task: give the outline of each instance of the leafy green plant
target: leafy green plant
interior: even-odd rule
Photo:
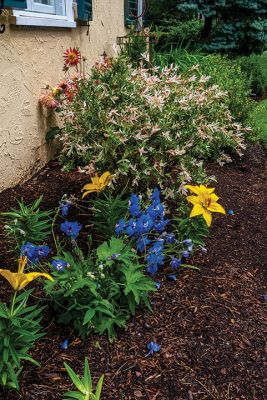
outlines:
[[[40,332],[41,330],[40,322],[42,318],[42,312],[45,307],[37,307],[37,305],[27,306],[27,302],[32,290],[26,291],[17,296],[15,291],[9,308],[7,304],[0,302],[0,384],[1,386],[13,388],[19,390],[18,377],[22,370],[22,361],[26,360],[38,366],[40,365],[27,353],[34,347],[34,342],[45,334]]]
[[[51,233],[52,217],[53,211],[41,211],[39,207],[42,201],[43,197],[41,196],[30,205],[26,205],[23,200],[18,202],[19,208],[6,212],[1,213],[1,216],[4,217],[4,230],[8,239],[16,245],[16,249],[20,249],[22,245],[27,242],[36,243],[42,243],[48,238]]]
[[[256,141],[260,140],[266,149],[267,149],[267,100],[255,104],[255,106],[249,117],[249,122],[252,126],[253,128],[255,141]]]
[[[128,210],[128,200],[123,200],[120,194],[114,197],[109,193],[109,194],[104,193],[102,198],[98,197],[93,200],[91,200],[89,204],[93,207],[89,209],[92,214],[92,218],[91,221],[93,224],[96,235],[100,237],[102,240],[106,240],[113,236],[115,231],[115,227],[118,221],[125,216]]]
[[[211,158],[217,160],[229,153],[242,152],[242,135],[245,130],[239,125],[235,124],[228,107],[230,97],[217,85],[209,84],[209,78],[191,71],[182,75],[175,67],[165,68],[161,71],[139,68],[133,69],[124,58],[95,66],[90,76],[79,81],[76,94],[72,102],[62,102],[61,113],[63,120],[62,136],[63,148],[60,157],[66,169],[90,164],[97,172],[109,171],[117,175],[118,185],[125,186],[126,181],[130,181],[129,188],[138,186],[142,189],[155,184],[162,185],[170,176],[169,171],[174,167],[179,168],[181,183],[191,176],[193,180],[201,167],[199,161]]]
[[[267,52],[258,55],[254,54],[246,57],[240,57],[239,61],[243,72],[248,80],[251,88],[252,93],[256,94],[260,96],[264,95],[267,91]]]
[[[84,366],[84,374],[82,378],[80,378],[68,364],[64,362],[64,365],[71,380],[75,386],[79,390],[75,391],[65,392],[63,400],[69,400],[73,399],[80,400],[100,400],[104,377],[104,375],[101,376],[97,384],[96,389],[94,394],[93,391],[93,387],[91,375],[87,357],[86,356]]]
[[[155,290],[154,282],[143,273],[143,266],[139,264],[137,255],[132,250],[130,245],[124,243],[122,239],[112,237],[109,242],[102,243],[95,251],[90,253],[88,257],[84,257],[80,249],[76,248],[75,254],[64,252],[59,258],[65,262],[67,266],[62,270],[53,272],[55,282],[49,282],[46,286],[46,291],[51,297],[52,302],[60,323],[74,326],[80,336],[84,338],[91,332],[102,334],[107,332],[110,340],[115,339],[115,327],[124,327],[131,314],[134,315],[137,306],[143,304],[150,308],[148,297],[149,293]]]
[[[218,85],[222,90],[227,92],[227,95],[224,100],[233,115],[237,120],[242,122],[246,120],[252,108],[252,102],[249,97],[251,91],[250,87],[250,83],[246,75],[243,70],[244,66],[237,60],[224,56],[212,54],[208,55],[198,50],[189,50],[177,47],[173,47],[169,52],[160,52],[155,54],[154,62],[161,67],[168,65],[174,64],[178,66],[180,71],[187,76],[191,75],[193,70],[198,77],[203,76],[209,76],[210,78],[206,85]]]
[[[191,218],[189,217],[191,209],[185,204],[181,205],[178,211],[178,215],[173,217],[173,231],[176,235],[181,241],[185,240],[189,237],[195,245],[204,246],[206,237],[208,237],[209,233],[209,229],[205,221],[202,217],[197,217]]]

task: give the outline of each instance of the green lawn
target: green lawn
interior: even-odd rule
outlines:
[[[254,126],[259,129],[259,136],[263,143],[265,148],[267,148],[267,99],[261,102],[256,106],[251,114],[251,120]]]

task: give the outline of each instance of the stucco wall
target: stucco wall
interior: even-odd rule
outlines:
[[[49,28],[13,27],[7,24],[5,33],[0,36],[0,191],[17,183],[29,177],[47,162],[52,153],[53,149],[45,144],[44,138],[47,127],[51,122],[47,116],[43,115],[38,100],[42,88],[49,84],[54,86],[63,75],[62,69],[63,53],[66,48],[76,46],[80,48],[82,55],[86,56],[88,67],[98,60],[104,49],[108,55],[114,55],[114,48],[117,36],[122,36],[126,34],[124,23],[124,0],[94,0],[93,20],[90,24],[90,31],[89,36],[86,35],[87,27],[79,27],[75,29]]]

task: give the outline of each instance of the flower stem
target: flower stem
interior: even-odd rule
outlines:
[[[12,318],[13,316],[15,303],[16,301],[17,291],[15,291],[13,296],[12,298],[10,312],[10,317]]]

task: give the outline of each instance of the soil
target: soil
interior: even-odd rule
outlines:
[[[62,362],[68,362],[78,373],[82,372],[84,357],[88,355],[94,382],[104,373],[105,377],[102,400],[129,400],[133,399],[160,400],[267,400],[266,374],[267,370],[266,347],[267,322],[266,317],[266,280],[267,238],[266,155],[259,145],[249,147],[243,159],[222,167],[212,164],[208,166],[208,173],[217,177],[216,190],[226,210],[234,209],[234,215],[218,215],[214,220],[211,237],[207,240],[208,254],[196,254],[190,263],[200,267],[200,271],[181,270],[175,282],[166,281],[166,273],[161,273],[156,279],[162,283],[161,288],[152,297],[153,313],[141,309],[124,331],[119,332],[117,341],[111,344],[105,337],[91,336],[82,343],[71,330],[57,326],[52,314],[45,318],[47,336],[39,342],[32,355],[41,364],[39,368],[26,363],[20,378],[21,394],[0,390],[0,400],[51,400],[62,399],[63,392],[72,389]],[[58,164],[52,163],[32,179],[0,194],[0,210],[7,210],[16,205],[16,198],[22,198],[29,203],[43,193],[46,208],[55,207],[63,193],[77,193],[88,178],[76,172],[68,174],[61,172]],[[161,350],[152,356],[147,356],[146,343],[154,341],[161,345]],[[11,262],[3,237],[0,251],[2,266]],[[68,350],[61,350],[59,344],[67,337],[70,342]],[[9,287],[2,281],[0,297],[4,298]]]

